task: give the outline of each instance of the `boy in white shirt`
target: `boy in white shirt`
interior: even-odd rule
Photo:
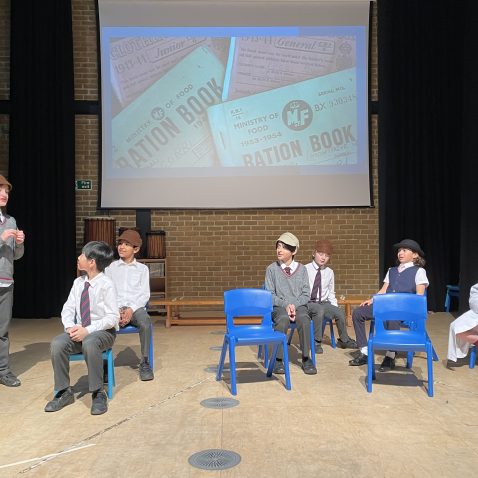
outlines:
[[[116,293],[113,283],[103,272],[113,259],[114,255],[110,246],[103,241],[91,241],[84,246],[77,262],[78,269],[87,273],[75,279],[68,298],[63,307],[61,317],[65,332],[55,337],[51,344],[51,357],[54,374],[54,387],[57,392],[54,397],[45,407],[45,412],[55,412],[74,402],[74,393],[70,386],[69,365],[69,355],[79,353],[84,355],[88,370],[88,379],[89,389],[92,393],[91,415],[101,415],[107,411],[107,397],[103,387],[103,363],[102,352],[113,346],[118,328],[119,315],[116,304]]]
[[[310,316],[314,323],[315,347],[316,353],[321,354],[323,350],[321,345],[322,341],[322,334],[323,320],[325,316],[335,319],[339,335],[337,345],[342,348],[356,349],[357,345],[355,341],[349,337],[346,329],[345,314],[343,310],[339,308],[335,294],[334,272],[327,264],[333,251],[333,245],[327,240],[319,240],[316,244],[312,262],[306,265],[311,292],[311,296],[308,306]]]
[[[118,239],[117,249],[120,259],[114,262],[105,270],[105,274],[113,281],[117,292],[118,308],[120,312],[120,328],[130,324],[139,329],[142,358],[139,367],[139,374],[142,381],[154,380],[154,375],[148,360],[151,337],[151,320],[145,308],[150,298],[150,282],[148,266],[136,261],[135,256],[139,251],[142,244],[142,240],[138,232],[127,228]]]

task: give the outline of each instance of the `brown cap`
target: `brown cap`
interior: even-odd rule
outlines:
[[[331,255],[333,252],[333,246],[330,241],[326,240],[318,240],[316,243],[315,247],[315,251],[320,252],[327,253],[325,254]]]
[[[9,186],[8,187],[10,192],[12,190],[12,186],[10,182],[2,175],[0,175],[0,186],[3,185]]]
[[[134,247],[141,247],[142,243],[142,241],[141,237],[138,232],[132,229],[127,229],[119,236],[118,241],[124,241],[129,243],[130,244]]]

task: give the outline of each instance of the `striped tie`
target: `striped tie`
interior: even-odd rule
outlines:
[[[89,292],[88,290],[90,286],[90,282],[85,282],[84,288],[81,295],[80,305],[81,323],[82,327],[86,327],[91,324],[90,311],[90,307]]]

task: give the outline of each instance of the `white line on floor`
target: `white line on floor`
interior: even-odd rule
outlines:
[[[34,461],[39,461],[46,460],[68,453],[80,450],[88,447],[95,446],[95,444],[88,444],[79,447],[73,448],[56,453],[48,455],[41,457],[32,458],[30,459],[4,465],[0,465],[0,469],[6,468],[14,466],[23,464]]]

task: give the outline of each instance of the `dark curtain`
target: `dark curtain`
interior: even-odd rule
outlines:
[[[75,231],[74,152],[74,108],[72,24],[70,1],[54,0],[47,2],[31,0],[16,0],[11,2],[11,96],[9,177],[13,187],[7,211],[16,218],[19,227],[26,231],[25,256],[15,263],[15,278],[14,317],[47,317],[59,315],[75,274]]]
[[[475,144],[477,127],[476,114],[476,64],[472,67],[465,63],[475,61],[477,40],[466,27],[475,0],[465,0],[453,2],[438,0],[378,0],[379,89],[379,196],[381,273],[394,263],[395,257],[392,245],[405,237],[417,240],[425,251],[427,263],[426,269],[430,284],[428,295],[430,310],[443,310],[446,283],[457,284],[461,275],[462,289],[469,286],[463,282],[470,272],[478,270],[478,259],[465,250],[464,243],[478,245],[476,218],[473,231],[469,226],[473,207],[477,205],[476,196],[477,148],[466,143],[474,130]],[[473,68],[475,72],[474,88],[468,75]],[[467,177],[467,186],[459,181]],[[470,189],[473,179],[475,183],[474,192]],[[474,108],[470,98],[474,94]]]

